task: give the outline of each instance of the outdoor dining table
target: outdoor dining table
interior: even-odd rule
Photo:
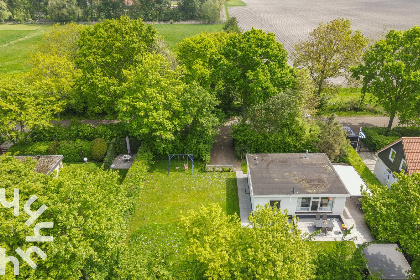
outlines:
[[[333,221],[331,220],[315,220],[315,223],[314,224],[317,229],[322,228],[333,228]]]

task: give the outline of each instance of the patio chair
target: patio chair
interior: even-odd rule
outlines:
[[[324,233],[324,235],[327,235],[327,228],[326,227],[322,227],[321,230],[322,233]]]
[[[316,220],[320,220],[320,216],[321,218],[320,214],[317,213],[315,219]]]
[[[325,212],[323,215],[322,213],[322,218],[323,220],[327,220],[327,215]]]

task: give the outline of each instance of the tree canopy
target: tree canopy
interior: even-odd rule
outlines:
[[[189,211],[182,219],[181,223],[186,235],[186,252],[188,267],[193,278],[196,279],[204,276],[213,279],[229,279],[233,278],[240,279],[258,278],[271,279],[310,279],[313,267],[307,242],[302,238],[300,230],[294,225],[288,222],[288,216],[275,207],[273,208],[268,205],[260,208],[249,217],[251,227],[242,227],[237,216],[226,216],[218,205],[213,204],[206,207],[202,207],[199,212]]]
[[[231,100],[237,100],[241,104],[242,110],[242,119],[246,119],[247,108],[259,103],[264,102],[270,97],[277,94],[283,90],[288,88],[292,88],[295,81],[293,69],[287,63],[287,53],[282,45],[277,42],[273,33],[266,33],[261,30],[253,29],[243,33],[232,33],[228,40],[221,50],[221,56],[216,69],[216,76],[224,82],[224,90]]]
[[[135,64],[137,56],[153,50],[156,40],[156,30],[150,25],[145,25],[141,19],[132,20],[124,16],[119,19],[109,20],[105,20],[96,24],[89,28],[83,30],[78,41],[79,48],[78,55],[76,62],[77,67],[82,71],[82,75],[79,81],[80,91],[86,102],[90,113],[96,114],[100,113],[115,114],[115,103],[121,95],[119,89],[125,81],[124,70],[127,70]]]
[[[399,243],[403,251],[410,255],[414,260],[411,265],[414,272],[420,276],[420,233],[419,229],[420,221],[420,173],[415,173],[411,175],[401,173],[396,175],[398,179],[397,183],[392,184],[390,188],[378,185],[370,188],[371,193],[364,193],[364,198],[362,202],[363,209],[365,213],[364,217],[376,239],[381,241],[388,242]]]
[[[403,122],[407,122],[420,116],[418,112],[420,93],[420,27],[414,27],[405,31],[397,31],[393,30],[389,31],[385,38],[377,42],[368,49],[363,56],[363,62],[353,69],[353,76],[363,80],[362,93],[370,93],[376,98],[378,102],[390,116],[388,127],[390,129],[393,123],[394,117],[398,114]]]
[[[307,69],[317,88],[318,97],[320,96],[323,88],[328,85],[328,79],[344,75],[348,72],[351,66],[359,63],[364,50],[369,40],[359,31],[352,31],[349,19],[335,19],[325,24],[321,23],[318,27],[311,32],[308,39],[299,43],[295,46],[295,50],[292,54],[293,63],[295,67]]]

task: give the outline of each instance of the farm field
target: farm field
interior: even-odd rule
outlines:
[[[27,62],[30,56],[30,53],[41,40],[43,32],[48,29],[51,25],[22,25],[0,24],[0,75],[5,73],[12,74],[26,72],[29,68]]]
[[[412,0],[391,1],[369,0],[355,0],[351,1],[341,0],[332,1],[328,0],[310,1],[312,0],[286,0],[282,1],[274,0],[242,0],[247,6],[239,7],[228,7],[230,17],[236,17],[242,30],[250,30],[252,27],[274,33],[278,41],[283,44],[289,53],[293,50],[294,45],[300,41],[306,39],[310,31],[317,27],[320,22],[327,22],[333,19],[342,17],[350,20],[352,24],[352,28],[360,30],[373,41],[377,41],[379,39],[391,29],[404,30],[420,24],[420,1]]]
[[[157,29],[158,33],[163,37],[165,42],[172,51],[176,51],[177,47],[177,43],[180,43],[184,38],[192,36],[198,34],[202,32],[212,32],[221,31],[223,27],[223,24],[154,24],[153,26]]]
[[[52,25],[28,25],[22,24],[18,25],[6,24],[0,24],[0,75],[5,74],[13,74],[27,72],[29,69],[27,62],[30,56],[30,53],[42,39],[42,34]],[[210,32],[221,31],[223,27],[223,24],[205,25],[207,24],[155,24],[154,26],[172,51],[176,51],[177,43],[181,42],[183,38],[204,32]]]

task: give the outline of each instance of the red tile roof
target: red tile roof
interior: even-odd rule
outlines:
[[[420,137],[402,137],[402,141],[405,155],[405,158],[407,166],[407,170],[408,174],[412,174],[415,173],[420,172]]]

